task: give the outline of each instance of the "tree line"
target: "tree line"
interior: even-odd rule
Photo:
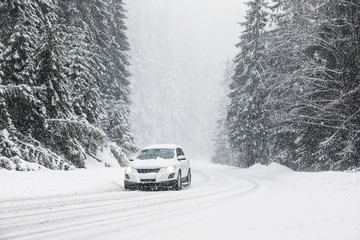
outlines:
[[[134,143],[129,120],[130,106],[129,58],[127,54],[129,44],[125,32],[127,28],[125,24],[126,13],[123,0],[0,0],[0,168],[23,170],[32,168],[26,163],[30,162],[53,169],[62,168],[57,161],[52,161],[53,157],[60,158],[69,165],[76,167],[85,167],[86,154],[95,154],[106,145],[110,145],[112,153],[121,161],[138,148]],[[40,159],[38,152],[42,152]]]
[[[246,3],[248,9],[245,19],[241,24],[244,28],[237,46],[239,52],[231,64],[234,68],[231,73],[231,77],[226,80],[228,84],[228,101],[226,113],[220,117],[217,131],[214,138],[215,148],[213,162],[222,163],[243,167],[248,167],[256,163],[266,164],[272,162],[278,162],[293,169],[310,171],[359,169],[360,165],[360,4],[358,0],[275,0],[271,1],[261,0],[251,0]]]

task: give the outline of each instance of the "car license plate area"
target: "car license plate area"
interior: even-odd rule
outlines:
[[[156,179],[156,174],[152,173],[148,173],[146,174],[141,174],[140,179],[142,182],[146,182],[144,181],[148,182],[155,181]]]
[[[140,181],[145,183],[154,182],[157,180],[155,179],[141,179]]]

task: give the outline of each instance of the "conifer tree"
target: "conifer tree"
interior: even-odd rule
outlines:
[[[268,98],[271,104],[272,122],[275,127],[270,131],[274,144],[271,154],[274,160],[296,169],[305,170],[348,169],[357,165],[358,161],[356,157],[358,153],[357,141],[357,122],[358,114],[356,105],[358,104],[357,78],[358,66],[358,33],[359,6],[356,2],[348,1],[317,1],[313,0],[293,1],[286,1],[278,0],[275,7],[278,11],[275,16],[276,27],[269,35],[269,42],[271,69],[270,75],[271,89],[272,95]]]
[[[233,61],[227,61],[224,77],[224,79],[222,82],[222,86],[224,90],[225,95],[220,103],[218,120],[217,121],[216,130],[212,140],[214,145],[214,155],[211,159],[213,163],[229,165],[236,165],[237,163],[234,155],[230,146],[229,137],[229,132],[226,119],[227,112],[226,112],[229,104],[229,100],[228,96],[229,90],[229,86],[231,79],[234,74],[235,67]]]
[[[237,156],[237,166],[248,167],[258,162],[266,163],[268,159],[267,138],[267,119],[264,105],[266,96],[265,82],[266,60],[266,56],[264,40],[265,27],[267,22],[267,14],[265,10],[267,3],[263,0],[254,0],[247,2],[249,9],[242,25],[245,29],[237,46],[240,52],[233,61],[236,65],[235,71],[230,88],[230,104],[227,117],[230,142],[234,152]]]
[[[317,62],[321,62],[325,72],[321,76],[323,89],[326,89],[321,97],[325,103],[323,109],[318,113],[318,118],[322,119],[323,125],[328,126],[315,155],[316,159],[312,167],[314,169],[329,169],[341,170],[357,168],[360,164],[359,158],[360,154],[360,138],[359,134],[360,112],[359,103],[360,105],[360,30],[360,5],[358,1],[354,0],[343,0],[339,1],[327,1],[319,7],[318,13],[319,25],[318,32],[319,40],[315,41],[314,51]]]
[[[1,17],[2,15],[1,26],[1,41],[4,46],[2,61],[1,65],[3,74],[3,84],[13,83],[14,84],[32,84],[32,75],[34,72],[34,64],[32,56],[37,45],[38,30],[36,25],[40,20],[36,14],[37,6],[36,2],[25,0],[15,0],[13,1],[4,1],[0,9]]]
[[[59,46],[60,40],[56,34],[56,30],[50,22],[45,27],[44,37],[41,40],[42,45],[38,48],[36,71],[37,77],[36,79],[38,84],[46,86],[46,94],[38,97],[43,98],[43,99],[47,113],[48,118],[65,118],[71,115],[71,107],[69,103],[69,93],[68,84],[60,57],[61,56]]]
[[[0,85],[4,84],[3,83],[3,80],[4,74],[2,70],[2,65],[4,62],[3,56],[4,46],[0,40]],[[0,35],[1,37],[1,33]]]
[[[33,57],[38,43],[38,24],[41,19],[37,13],[39,7],[36,2],[32,1],[4,1],[0,8],[1,20],[0,33],[3,52],[0,61],[2,79],[1,84],[1,95],[6,117],[5,122],[11,123],[11,128],[8,124],[4,126],[11,134],[16,133],[28,134],[37,133],[38,128],[40,128],[44,122],[42,119],[43,111],[41,104],[36,98],[35,93],[39,91],[34,81],[35,65]]]
[[[64,64],[65,73],[70,85],[70,95],[74,112],[78,117],[86,119],[90,124],[97,124],[104,113],[104,102],[101,96],[99,84],[93,69],[96,64],[93,60],[94,53],[91,48],[91,40],[89,27],[84,21],[80,12],[77,1],[60,1],[60,10],[61,8],[60,17],[64,22],[62,30],[64,41],[63,51],[64,55],[62,57]]]
[[[311,0],[299,1],[289,1],[277,0],[276,4],[273,8],[276,12],[273,19],[275,27],[269,34],[269,53],[268,84],[271,94],[269,97],[269,108],[272,125],[270,136],[273,140],[271,143],[272,150],[270,154],[273,160],[281,163],[293,168],[298,168],[301,164],[306,170],[313,161],[313,153],[323,132],[317,125],[307,124],[315,118],[313,114],[317,112],[315,96],[313,95],[314,89],[318,83],[314,84],[318,73],[312,74],[322,69],[316,66],[315,62],[310,60],[311,58],[309,50],[313,47],[312,39],[316,33],[316,22],[313,13],[313,9],[316,9]]]
[[[130,47],[125,34],[124,11],[123,1],[101,0],[70,1],[44,0],[2,0],[0,4],[0,94],[0,140],[1,144],[0,155],[0,167],[22,170],[32,168],[23,162],[30,161],[54,169],[70,169],[72,164],[78,167],[84,167],[86,154],[95,154],[106,145],[110,146],[112,152],[121,162],[125,160],[127,155],[136,150],[131,133],[129,118],[130,112],[129,61],[126,52]]]
[[[1,167],[20,170],[33,169],[25,163],[20,144],[24,144],[19,140],[28,139],[33,142],[35,136],[41,139],[44,135],[46,111],[42,101],[37,97],[43,94],[44,88],[40,87],[36,80],[35,58],[36,50],[39,46],[40,35],[39,31],[41,22],[43,19],[42,10],[38,1],[30,1],[26,0],[22,1],[14,0],[16,1],[3,1],[0,7],[1,17],[0,35],[3,46],[3,55],[0,59],[0,63],[2,76],[0,96],[1,106],[1,124],[0,129],[2,132],[2,148],[1,153],[5,155]],[[33,157],[26,160],[35,162],[39,159]]]
[[[123,1],[119,1],[111,0],[109,4],[110,19],[108,17],[110,44],[108,47],[108,51],[110,59],[108,67],[109,77],[109,84],[107,88],[107,96],[106,100],[107,104],[107,121],[105,121],[105,128],[110,138],[125,150],[128,155],[136,151],[137,149],[133,142],[134,142],[131,132],[130,113],[130,84],[129,80],[130,74],[128,68],[130,64],[127,52],[130,49],[127,37],[124,31],[127,29],[124,21],[125,19],[125,10]]]

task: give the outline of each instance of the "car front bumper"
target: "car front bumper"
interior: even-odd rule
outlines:
[[[134,172],[132,173],[126,173],[125,176],[124,180],[125,188],[140,188],[153,187],[157,188],[160,187],[168,187],[175,186],[177,183],[177,174],[179,173],[174,172],[170,173],[168,172],[146,173],[142,173]]]
[[[160,172],[156,173],[147,173],[143,174],[137,173],[126,173],[124,179],[131,184],[132,183],[144,184],[149,183],[164,183],[175,180],[176,182],[177,174],[178,173],[172,172],[174,173],[164,172]]]
[[[141,189],[152,188],[156,189],[163,188],[167,188],[176,186],[177,182],[176,178],[175,180],[164,181],[158,182],[154,181],[148,182],[136,182],[132,181],[124,180],[125,188],[128,189]]]

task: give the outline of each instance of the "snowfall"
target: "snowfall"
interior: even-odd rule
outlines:
[[[313,173],[295,172],[283,166],[274,163],[268,166],[256,165],[248,169],[243,169],[211,164],[205,161],[192,160],[193,184],[180,191],[125,191],[123,187],[124,168],[107,168],[96,166],[97,162],[88,163],[89,169],[81,169],[70,171],[17,172],[4,170],[0,170],[0,239],[97,239],[136,240],[215,239],[274,240],[360,240],[360,172],[327,172]]]

